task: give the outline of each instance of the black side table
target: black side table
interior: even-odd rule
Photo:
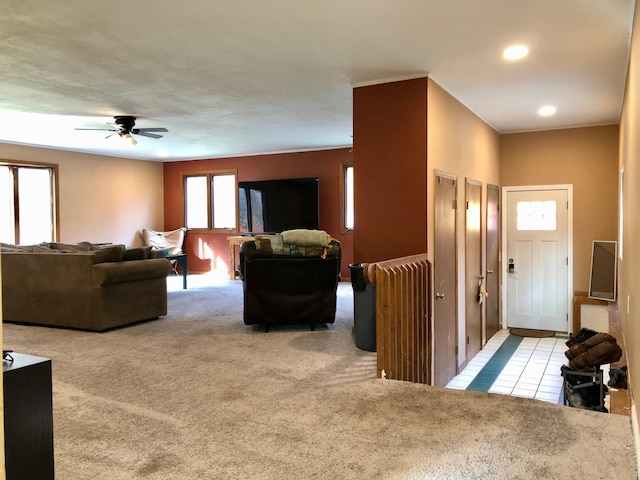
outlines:
[[[29,479],[54,480],[53,429],[51,359],[16,353],[10,353],[13,361],[3,360],[4,419],[6,480],[24,480]]]

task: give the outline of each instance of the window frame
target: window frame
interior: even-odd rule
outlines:
[[[355,227],[355,194],[354,197],[354,226],[350,228],[346,226],[347,203],[347,191],[346,184],[347,170],[352,169],[355,180],[355,170],[352,163],[341,163],[340,168],[340,183],[339,187],[340,203],[340,234],[353,234]]]
[[[59,168],[58,164],[0,159],[0,166],[12,169],[13,191],[14,199],[13,203],[14,241],[15,245],[20,245],[20,215],[18,177],[16,173],[20,168],[29,168],[45,170],[49,170],[51,185],[51,199],[52,230],[51,242],[58,242],[60,237],[59,191]]]
[[[187,172],[181,172],[182,199],[183,205],[183,223],[192,233],[228,233],[233,232],[237,233],[239,228],[239,220],[238,205],[239,201],[238,190],[238,175],[236,169],[223,169],[219,170],[214,170]],[[213,228],[212,224],[213,220],[213,194],[212,189],[214,176],[233,175],[235,186],[235,200],[234,198],[235,209],[234,213],[235,219],[235,227]],[[187,222],[187,217],[186,180],[191,177],[205,177],[207,188],[207,221],[208,225],[206,228],[198,227],[199,228],[188,227]]]

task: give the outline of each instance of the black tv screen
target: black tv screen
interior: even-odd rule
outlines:
[[[241,234],[272,233],[279,233],[285,230],[296,229],[319,229],[319,178],[297,178],[295,179],[283,179],[256,181],[239,182],[239,230]]]

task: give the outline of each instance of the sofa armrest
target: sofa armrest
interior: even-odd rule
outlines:
[[[122,262],[101,263],[93,265],[92,284],[93,287],[99,287],[105,285],[136,281],[152,278],[165,277],[170,273],[171,267],[171,262],[165,258],[159,258],[155,259],[137,260]]]

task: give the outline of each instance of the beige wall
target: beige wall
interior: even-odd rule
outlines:
[[[631,48],[631,54],[620,128],[620,154],[618,170],[624,169],[623,230],[623,256],[619,263],[619,309],[627,355],[633,406],[632,412],[637,426],[637,413],[635,407],[635,389],[640,387],[640,324],[638,316],[640,315],[640,18],[636,10]]]
[[[502,186],[572,184],[574,212],[573,233],[574,273],[574,291],[588,292],[592,240],[617,240],[617,200],[618,126],[601,126],[595,127],[501,135],[500,142],[500,167]]]
[[[59,191],[60,241],[70,243],[81,241],[119,243],[131,246],[140,245],[139,231],[145,227],[163,230],[163,168],[162,163],[92,155],[6,144],[0,144],[0,159],[57,164],[59,169]]]
[[[429,260],[433,262],[434,228],[434,178],[436,170],[458,176],[458,205],[465,205],[465,178],[482,182],[482,203],[481,212],[483,223],[481,232],[483,249],[486,244],[486,232],[484,221],[486,214],[486,198],[487,184],[500,185],[499,158],[499,134],[460,103],[431,79],[429,79],[427,105],[427,156],[428,160],[427,181],[428,208],[427,212],[428,254]],[[466,332],[465,327],[465,209],[457,209],[458,302],[458,345],[465,345]],[[458,361],[460,366],[467,361],[464,348],[460,348]],[[486,256],[483,250],[482,257],[482,269],[486,271]]]

